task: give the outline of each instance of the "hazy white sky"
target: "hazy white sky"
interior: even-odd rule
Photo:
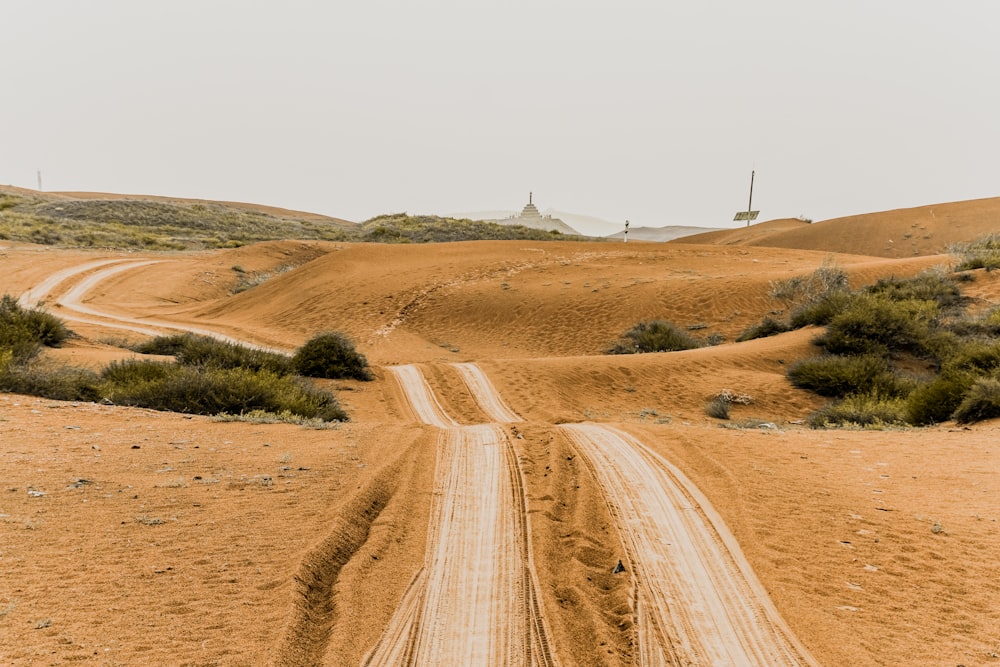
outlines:
[[[90,190],[251,201],[360,220],[385,212],[435,213],[520,208],[533,189],[536,205],[641,225],[728,226],[736,210],[746,209],[750,170],[757,169],[754,203],[763,220],[802,214],[815,219],[1000,194],[1000,4],[994,0],[843,0],[823,3],[794,0],[719,1],[469,0],[256,1],[252,0],[0,0],[4,26],[0,49],[0,183],[33,188],[40,169],[45,190]]]

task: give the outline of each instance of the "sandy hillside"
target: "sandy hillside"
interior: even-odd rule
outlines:
[[[970,241],[1000,231],[1000,197],[940,204],[845,217],[813,223],[792,219],[769,221],[743,228],[694,235],[678,239],[675,243],[708,243],[730,245],[793,248],[872,255],[890,258],[902,258],[947,252],[952,244]]]
[[[396,626],[440,531],[442,430],[423,421],[388,365],[416,364],[441,411],[464,429],[494,421],[452,363],[476,362],[517,419],[494,433],[511,457],[525,534],[541,622],[532,629],[561,665],[643,665],[631,558],[604,483],[565,426],[585,422],[621,430],[684,472],[716,510],[797,641],[822,665],[1000,665],[1000,492],[998,424],[878,432],[812,431],[800,422],[824,401],[789,385],[787,365],[815,353],[811,329],[735,345],[731,341],[749,325],[788,306],[768,296],[771,282],[811,271],[832,256],[819,241],[804,249],[750,245],[491,242],[398,246],[288,242],[206,253],[120,254],[6,244],[0,251],[6,293],[21,294],[87,263],[149,261],[95,282],[81,302],[107,316],[69,323],[81,336],[53,357],[95,365],[128,354],[115,344],[133,337],[120,318],[143,321],[149,328],[195,326],[289,351],[322,329],[346,331],[376,367],[374,382],[329,382],[353,420],[323,431],[282,424],[232,423],[126,408],[0,394],[0,664],[360,665]],[[639,319],[666,318],[700,336],[721,335],[723,344],[681,353],[609,356],[602,352]],[[832,257],[860,285],[888,275],[905,276],[952,261],[946,254],[889,257],[874,243]],[[728,428],[704,415],[704,403],[724,388],[753,397],[750,405],[734,407],[732,420],[763,419],[764,428]],[[59,301],[96,268],[51,282],[45,301],[56,315],[80,316]],[[1000,302],[1000,279],[980,271],[966,289],[981,307]],[[237,295],[235,265],[258,272],[285,265],[296,267]],[[928,235],[943,236],[947,225],[927,217]],[[631,567],[612,573],[621,558]]]

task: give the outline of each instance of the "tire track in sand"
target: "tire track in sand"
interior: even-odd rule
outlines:
[[[419,369],[414,366],[389,367],[421,422],[443,428],[438,443],[435,486],[424,565],[411,584],[378,645],[369,654],[362,664],[374,667],[405,665],[435,666],[476,665],[555,666],[542,621],[530,559],[523,486],[513,447],[499,424],[460,426],[444,412]]]
[[[54,302],[69,312],[60,312],[60,317],[67,320],[156,336],[163,334],[162,330],[188,332],[213,338],[221,341],[256,349],[284,354],[289,354],[286,350],[259,345],[196,326],[148,319],[140,319],[110,314],[87,305],[83,302],[84,296],[98,284],[120,273],[164,261],[160,260],[123,260],[111,259],[91,262],[57,272],[38,285],[23,293],[18,300],[24,307],[35,307],[49,294],[62,284],[93,269],[113,264],[85,277]]]
[[[636,584],[636,608],[640,666],[683,665],[813,665],[817,664],[788,628],[757,579],[734,538],[706,499],[680,470],[624,432],[597,424],[570,424],[561,427],[576,446],[604,490],[611,513],[619,530]]]

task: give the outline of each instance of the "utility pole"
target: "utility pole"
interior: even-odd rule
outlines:
[[[38,191],[42,191],[42,181],[41,170],[37,170],[37,175]]]
[[[752,170],[751,176],[749,200],[748,205],[748,210],[737,212],[733,220],[736,221],[741,221],[746,220],[748,227],[750,222],[755,220],[759,214],[759,211],[752,210],[752,199],[755,170]]]

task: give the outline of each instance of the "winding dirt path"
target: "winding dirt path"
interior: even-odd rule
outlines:
[[[528,545],[528,530],[522,478],[511,443],[501,426],[494,424],[458,427],[440,406],[419,369],[414,366],[390,367],[421,422],[443,428],[438,444],[435,486],[425,564],[413,581],[378,645],[369,654],[363,664],[373,666],[419,665],[475,665],[548,666],[556,664],[550,650],[538,600]]]
[[[562,427],[588,463],[605,492],[611,512],[618,527],[637,586],[636,597],[640,662],[644,666],[675,665],[816,665],[814,660],[786,626],[740,551],[739,547],[707,500],[678,469],[624,432],[597,424],[571,424]]]
[[[517,414],[504,403],[499,394],[483,371],[475,363],[457,363],[453,365],[460,373],[470,392],[480,407],[489,418],[498,423],[511,423],[524,421]]]
[[[251,348],[287,354],[286,350],[259,345],[225,335],[215,331],[190,325],[150,319],[140,319],[111,314],[94,308],[84,303],[84,296],[100,283],[118,274],[152,264],[159,263],[164,260],[122,260],[112,259],[91,262],[55,273],[44,281],[21,295],[18,302],[27,307],[34,307],[63,284],[87,272],[112,264],[112,266],[91,273],[78,282],[62,295],[56,298],[55,303],[64,310],[58,314],[66,320],[101,326],[154,336],[162,335],[166,331],[188,332]]]
[[[512,444],[500,424],[520,421],[477,365],[453,364],[492,425],[462,426],[444,410],[417,366],[390,367],[418,421],[441,429],[437,450],[434,497],[425,563],[413,580],[383,636],[363,662],[370,666],[421,665],[555,665],[539,601],[530,548],[523,479]],[[647,667],[666,665],[816,665],[775,610],[731,534],[703,495],[678,469],[623,431],[594,424],[574,424],[561,427],[588,464],[602,488],[625,547],[628,564],[636,585],[636,609],[639,647],[638,664]],[[190,331],[233,342],[242,342],[209,330],[171,323],[123,317],[99,311],[83,303],[84,296],[104,279],[155,262],[110,259],[94,261],[56,273],[20,296],[21,304],[32,306],[80,275],[90,273],[56,300],[70,319],[151,334],[160,333],[148,327]]]

